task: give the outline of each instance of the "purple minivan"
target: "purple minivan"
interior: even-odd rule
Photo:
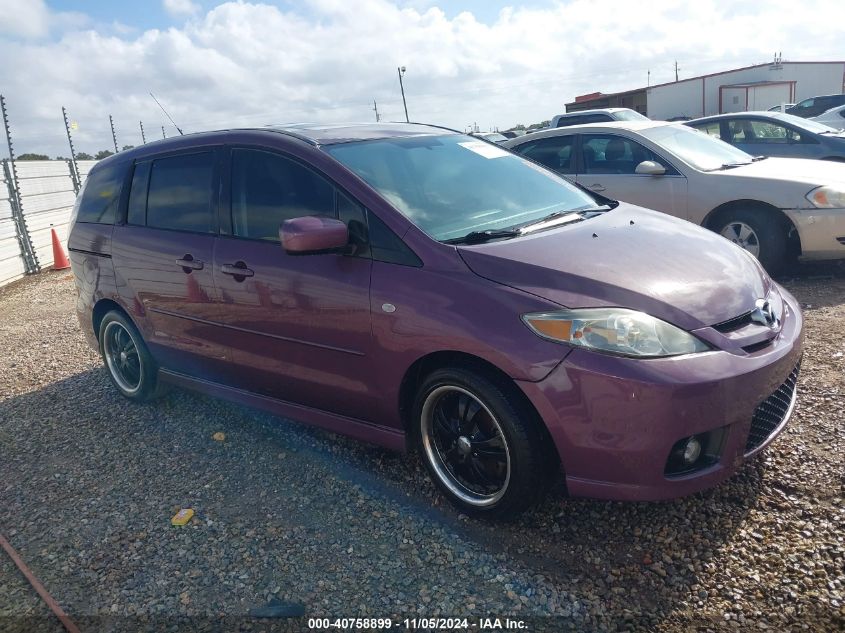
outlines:
[[[396,450],[418,450],[434,482],[462,511],[483,516],[511,516],[531,505],[562,472],[570,495],[627,500],[655,500],[685,495],[717,484],[772,441],[787,423],[794,406],[803,339],[800,306],[747,252],[707,230],[666,215],[604,198],[494,144],[442,128],[412,124],[271,127],[195,134],[154,142],[100,161],[92,170],[74,208],[69,244],[82,330],[102,356],[113,384],[126,397],[139,402],[154,397],[165,382],[202,391]]]

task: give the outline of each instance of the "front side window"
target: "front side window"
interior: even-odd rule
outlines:
[[[191,232],[208,233],[213,232],[215,225],[212,206],[213,186],[214,155],[211,151],[166,157],[154,160],[150,171],[146,218],[146,223],[149,227]]]
[[[234,149],[232,155],[232,195],[231,206],[233,235],[245,238],[278,241],[280,224],[286,220],[309,215],[325,215],[336,217],[335,209],[334,188],[325,179],[296,161],[280,155],[258,150],[244,149]]]
[[[784,126],[774,122],[758,120],[737,120],[729,122],[729,127],[733,142],[744,143],[773,144],[785,144],[789,142],[800,142],[800,136],[797,131],[791,130]]]
[[[564,136],[548,137],[525,143],[515,148],[518,153],[531,159],[559,173],[570,174],[575,172],[571,166],[575,136]]]
[[[106,224],[113,224],[116,216],[123,184],[126,174],[127,164],[111,165],[94,170],[87,178],[76,218],[76,222]]]
[[[552,172],[504,149],[465,135],[451,134],[439,136],[420,136],[334,144],[326,146],[325,150],[375,189],[399,211],[434,239],[445,240],[460,238],[472,231],[508,228],[538,220],[553,212],[588,209],[598,206],[594,199]]]
[[[582,155],[585,174],[635,174],[636,167],[643,161],[652,161],[662,165],[669,172],[674,172],[671,166],[653,152],[640,144],[628,138],[615,135],[584,135],[582,142]]]

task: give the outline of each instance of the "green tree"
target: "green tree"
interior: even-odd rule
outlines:
[[[101,150],[96,154],[94,158],[97,160],[101,160],[110,156],[114,154],[115,153],[109,150]]]
[[[85,152],[80,152],[76,154],[76,159],[79,160],[93,160],[94,158],[93,156]]]
[[[64,161],[68,159],[62,156],[55,156],[57,157],[53,160],[60,161]]]
[[[122,147],[122,151],[133,149],[135,147],[132,145],[125,145]]]
[[[29,161],[30,160],[50,160],[48,156],[43,154],[29,153],[24,153],[17,157],[17,160]]]

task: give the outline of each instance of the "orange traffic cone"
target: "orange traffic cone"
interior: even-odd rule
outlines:
[[[70,263],[68,258],[62,247],[55,229],[51,229],[52,246],[54,261],[53,270],[62,270],[70,267]]]

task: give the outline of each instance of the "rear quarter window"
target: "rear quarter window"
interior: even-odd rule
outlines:
[[[123,184],[126,175],[127,163],[97,168],[88,176],[82,195],[76,221],[83,223],[113,224],[116,218]]]

